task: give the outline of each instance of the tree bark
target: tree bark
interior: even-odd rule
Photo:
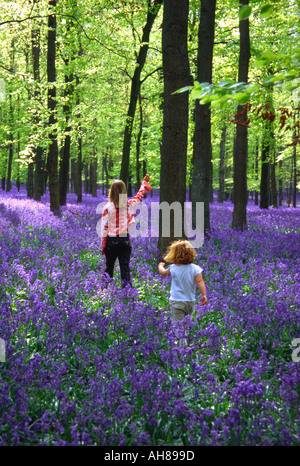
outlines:
[[[96,153],[94,153],[94,155],[90,165],[90,192],[93,197],[97,197],[97,160]]]
[[[278,206],[277,196],[276,175],[276,165],[275,150],[274,144],[273,144],[270,156],[270,203],[272,207],[277,208]],[[273,131],[271,135],[272,141],[274,141],[274,135]]]
[[[222,130],[221,140],[220,147],[220,152],[219,173],[219,184],[218,197],[217,199],[219,203],[223,203],[224,199],[224,170],[225,154],[226,134],[226,126],[224,126]]]
[[[141,170],[140,155],[141,143],[143,131],[143,112],[141,94],[139,94],[139,112],[140,116],[139,125],[139,130],[137,135],[136,148],[136,190],[137,192],[139,188],[141,183],[140,182],[140,168]]]
[[[262,164],[261,171],[260,194],[260,208],[264,209],[268,209],[269,205],[269,165],[270,143],[270,132],[265,129],[264,132],[262,144]]]
[[[34,97],[38,102],[40,99],[40,92],[38,87],[40,80],[40,32],[39,28],[33,28],[31,34],[31,44],[32,56],[33,72],[33,76],[35,83]],[[43,149],[39,144],[37,147],[33,147],[35,167],[34,168],[34,199],[39,202],[41,199],[43,189],[42,182],[43,184],[42,169]],[[40,119],[37,110],[34,115],[34,124],[37,131],[38,126],[40,123]]]
[[[296,203],[297,185],[297,145],[295,142],[300,139],[299,138],[299,119],[298,120],[298,126],[296,126],[296,115],[294,112],[294,126],[295,130],[294,135],[293,156],[293,200],[292,204],[294,208],[296,207]],[[297,134],[297,127],[298,129],[298,135]],[[299,113],[298,112],[298,117],[299,117]],[[297,140],[297,135],[298,137],[298,139]]]
[[[131,82],[130,100],[126,120],[123,143],[122,165],[121,166],[120,178],[127,185],[129,174],[130,151],[131,145],[132,131],[138,97],[140,92],[141,84],[141,74],[146,60],[149,44],[150,33],[154,22],[161,6],[164,0],[153,0],[152,2],[148,0],[148,10],[146,23],[143,29],[142,40],[137,58],[135,70]]]
[[[89,185],[90,181],[89,176],[89,162],[86,160],[85,159],[84,166],[84,193],[87,194],[89,193]]]
[[[278,184],[279,202],[279,206],[282,206],[283,196],[282,176],[282,160],[279,160],[279,169]]]
[[[81,203],[82,201],[82,144],[81,127],[79,127],[79,134],[77,142],[77,180],[76,184],[77,194],[77,203]]]
[[[64,95],[65,103],[63,106],[63,113],[65,117],[66,125],[65,133],[64,144],[62,152],[62,157],[60,167],[59,181],[59,185],[60,205],[66,205],[67,199],[67,195],[69,180],[70,151],[71,143],[71,127],[70,123],[71,105],[71,101],[74,90],[73,81],[73,73],[65,73],[65,86]],[[66,60],[66,66],[70,60]]]
[[[10,132],[9,137],[10,139],[8,149],[8,166],[6,184],[6,192],[10,191],[12,187],[11,176],[12,169],[13,153],[14,148],[13,139],[13,118],[14,120],[13,113],[12,96],[10,92],[9,97],[9,120]]]
[[[232,227],[242,231],[247,228],[247,215],[246,211],[247,203],[247,171],[248,149],[248,131],[246,123],[247,119],[247,105],[238,105],[237,114],[237,119],[241,122],[237,124],[236,135],[236,142],[234,154],[233,197],[234,207],[233,212]],[[240,44],[238,82],[248,82],[248,76],[250,53],[249,19],[239,21]],[[249,4],[249,0],[240,0],[241,7]]]
[[[161,149],[160,194],[160,203],[166,201],[169,205],[176,201],[180,203],[183,211],[184,204],[186,197],[186,172],[187,150],[188,116],[188,93],[171,94],[175,91],[191,83],[187,45],[187,37],[189,6],[189,1],[180,2],[176,0],[165,0],[163,17],[162,36],[163,69],[164,81],[163,106],[163,129]],[[175,239],[174,230],[174,218],[171,214],[170,225],[170,237],[162,237],[162,216],[160,216],[159,247],[161,254],[165,252],[168,245]],[[182,236],[184,235],[183,224],[182,220]]]
[[[20,165],[18,162],[17,167],[17,173],[16,186],[18,190],[18,193],[20,190],[20,185],[21,187],[20,178]],[[17,158],[19,158],[20,150],[20,134],[18,130],[18,135],[17,152]]]
[[[12,189],[11,176],[12,169],[13,153],[14,145],[13,141],[14,139],[13,135],[14,129],[13,125],[14,121],[14,117],[12,97],[12,90],[10,90],[9,95],[9,135],[8,158],[8,162],[6,184],[6,191],[8,192]],[[14,59],[15,49],[14,45],[15,43],[15,39],[12,39],[11,44],[11,51],[10,66],[13,71],[14,68]]]
[[[71,127],[70,120],[72,105],[72,100],[74,92],[74,86],[73,82],[74,78],[72,70],[70,72],[70,67],[74,58],[74,52],[70,44],[67,53],[70,53],[70,58],[63,57],[66,69],[65,76],[64,98],[63,113],[65,120],[65,136],[60,167],[59,182],[60,205],[66,205],[69,182],[70,151],[71,143]],[[73,27],[73,22],[72,20],[67,23],[67,33],[68,35]],[[73,14],[76,14],[77,2],[72,1],[73,9]]]
[[[55,213],[60,211],[59,197],[58,170],[58,154],[57,131],[54,126],[57,122],[56,111],[56,14],[55,9],[57,4],[57,0],[49,0],[48,33],[47,67],[48,89],[49,130],[49,136],[50,142],[48,154],[48,161],[47,165],[49,178],[50,206],[50,210]]]
[[[211,118],[210,104],[200,105],[198,100],[196,100],[195,109],[195,124],[194,139],[193,162],[193,171],[191,192],[192,210],[192,221],[194,229],[196,225],[196,202],[204,202],[204,223],[205,235],[210,229],[210,218],[209,203],[211,199],[212,171]],[[197,80],[200,82],[212,82],[213,52],[214,40],[215,20],[216,0],[201,0],[201,9],[200,22],[198,32]]]

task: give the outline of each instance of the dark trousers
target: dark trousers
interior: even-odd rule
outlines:
[[[130,270],[129,265],[132,248],[130,240],[129,235],[125,237],[120,236],[112,237],[107,236],[106,248],[105,246],[106,265],[105,272],[109,274],[110,277],[113,277],[113,272],[116,259],[118,258],[120,267],[122,287],[125,287],[130,281]]]

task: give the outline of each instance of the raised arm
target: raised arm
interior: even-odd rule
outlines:
[[[203,305],[207,304],[206,289],[204,281],[202,275],[202,273],[200,273],[196,275],[196,282],[197,286],[200,291],[202,295],[201,305]]]
[[[162,262],[158,264],[158,270],[160,274],[160,275],[165,276],[170,275],[170,268],[165,268],[164,263]]]
[[[134,204],[139,203],[146,193],[152,189],[152,188],[149,184],[150,177],[147,173],[143,179],[142,183],[139,190],[135,196],[133,198],[129,199],[128,200],[128,204]]]

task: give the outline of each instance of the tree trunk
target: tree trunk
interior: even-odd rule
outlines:
[[[133,76],[131,82],[130,100],[127,115],[124,134],[123,147],[122,162],[120,175],[120,179],[127,185],[129,173],[130,154],[132,131],[136,107],[141,85],[141,74],[146,60],[149,44],[150,33],[154,22],[156,18],[163,0],[153,0],[153,2],[148,2],[149,6],[147,16],[146,23],[143,29],[142,39]]]
[[[298,140],[297,137],[297,132],[296,127],[297,129],[296,122],[296,116],[294,112],[294,123],[295,131],[294,136],[293,155],[293,200],[292,204],[295,209],[296,205],[296,201],[297,185],[297,145],[296,141],[299,140],[299,119],[298,122]]]
[[[139,112],[140,114],[139,129],[137,137],[136,148],[136,190],[137,192],[139,188],[141,183],[140,180],[140,171],[141,167],[140,158],[140,154],[141,142],[143,130],[143,114],[142,103],[141,94],[139,94]]]
[[[60,208],[59,199],[59,191],[58,176],[57,172],[58,168],[58,155],[57,132],[54,126],[57,122],[56,111],[56,14],[55,10],[57,2],[56,0],[49,0],[48,33],[47,67],[48,87],[48,109],[50,114],[49,117],[49,136],[50,142],[48,156],[48,170],[49,180],[50,202],[50,210],[53,212],[59,212]]]
[[[87,194],[89,193],[89,164],[87,160],[85,160],[84,165],[84,193]]]
[[[164,83],[163,106],[163,129],[161,149],[160,194],[160,202],[167,202],[169,206],[176,201],[181,203],[182,213],[186,197],[186,172],[187,150],[188,118],[188,104],[189,98],[188,93],[171,94],[177,90],[191,83],[187,45],[187,37],[189,6],[189,1],[180,2],[176,0],[165,0],[164,7],[162,33],[162,50]],[[162,227],[164,219],[160,215],[159,228],[159,248],[162,255],[168,246],[175,238],[174,229],[174,216],[171,214],[170,225],[170,237],[162,237]],[[182,218],[182,236],[184,235]]]
[[[222,133],[220,147],[220,152],[219,173],[219,184],[218,197],[217,199],[219,203],[223,203],[224,199],[224,168],[225,154],[226,134],[226,126],[224,126],[222,130]]]
[[[128,180],[127,187],[127,193],[129,197],[132,197],[133,196],[132,189],[132,177],[131,170],[129,170]]]
[[[13,111],[12,94],[12,90],[10,90],[9,95],[9,135],[8,158],[8,166],[6,184],[6,191],[8,192],[10,191],[12,187],[11,178],[12,164],[13,158],[13,142],[14,138],[13,135],[14,127],[13,129],[14,118]],[[12,39],[11,44],[11,51],[12,55],[11,56],[10,64],[12,71],[14,68],[14,56],[15,50],[14,45],[15,39]]]
[[[28,164],[27,171],[27,180],[26,185],[27,197],[31,199],[33,198],[34,194],[34,166],[33,162],[31,162]]]
[[[262,144],[262,164],[261,171],[260,194],[260,208],[264,209],[268,209],[269,205],[269,165],[270,143],[270,133],[265,128],[264,132]]]
[[[279,160],[279,169],[278,184],[278,188],[279,206],[282,206],[283,196],[282,176],[282,160]]]
[[[73,80],[73,73],[65,73],[65,82],[64,99],[65,103],[63,106],[63,113],[65,117],[66,124],[64,144],[62,152],[62,158],[60,166],[59,187],[60,205],[66,205],[67,199],[67,195],[69,180],[70,151],[71,143],[71,127],[70,123],[71,103],[72,96],[74,91]],[[66,60],[66,65],[68,64],[69,60]]]
[[[94,156],[91,162],[90,167],[91,169],[90,174],[91,172],[90,181],[90,193],[91,193],[93,197],[97,197],[97,158],[95,153]]]
[[[19,193],[20,189],[20,165],[18,162],[17,167],[17,173],[16,186],[18,190]],[[17,153],[17,158],[19,158],[20,150],[20,134],[18,131],[18,136]]]
[[[248,148],[248,131],[246,123],[247,119],[247,106],[238,104],[237,115],[236,119],[241,121],[237,124],[236,135],[236,141],[234,153],[233,196],[234,208],[233,212],[232,227],[242,231],[247,228],[247,215],[246,211],[247,203],[247,170]],[[248,82],[248,76],[250,53],[249,19],[239,21],[240,44],[239,63],[238,82]],[[241,7],[249,4],[249,0],[240,0]]]
[[[102,180],[102,194],[104,197],[104,191],[105,185],[104,181],[105,175],[104,177],[105,172],[104,165],[105,156],[103,153],[102,158],[102,178],[101,176]]]
[[[106,196],[108,196],[109,190],[109,180],[108,165],[107,161],[108,155],[108,149],[107,147],[106,153],[103,157],[103,166],[105,174],[105,188]]]
[[[143,164],[142,167],[143,165],[142,172],[143,173],[142,177],[146,176],[147,172],[147,161],[145,160],[143,160]],[[144,199],[147,198],[147,193],[144,194]],[[152,195],[153,190],[151,190],[150,192]]]
[[[70,166],[71,164],[71,177],[70,182],[71,180],[71,185],[70,187],[71,191],[69,191],[73,194],[74,192],[76,195],[76,163],[74,158],[72,158],[71,161]]]
[[[204,202],[204,223],[205,235],[210,229],[210,218],[209,203],[211,199],[212,171],[211,165],[212,161],[211,128],[211,117],[210,104],[200,105],[198,100],[196,100],[195,109],[195,124],[194,139],[193,162],[193,171],[191,192],[192,208],[192,221],[194,229],[196,225],[196,202]],[[212,82],[213,51],[214,41],[215,20],[216,0],[203,0],[201,3],[201,11],[198,35],[197,77],[198,82]]]
[[[77,194],[77,203],[81,203],[82,201],[82,141],[81,132],[80,134],[81,129],[80,128],[77,144],[77,155],[78,153],[77,160],[77,180],[76,184]]]
[[[38,88],[40,80],[40,32],[39,28],[33,28],[31,34],[31,45],[32,55],[33,73],[33,77],[35,82],[35,86],[34,97],[36,101],[39,101],[41,97],[40,94],[39,88]],[[41,199],[43,189],[42,184],[43,183],[42,176],[42,167],[43,153],[44,151],[42,147],[38,145],[33,147],[35,167],[34,180],[34,199],[39,202]],[[36,132],[40,123],[40,119],[37,110],[34,115],[34,124]],[[36,0],[33,1],[36,3]]]
[[[255,152],[255,178],[257,184],[258,182],[258,171],[259,153],[259,141],[257,140]],[[255,192],[255,205],[259,206],[258,205],[258,189],[256,189]]]
[[[272,150],[270,156],[270,204],[275,208],[279,207],[278,206],[277,196],[276,175],[276,162],[274,146],[273,144]],[[273,142],[274,140],[274,136],[273,131],[271,135]]]

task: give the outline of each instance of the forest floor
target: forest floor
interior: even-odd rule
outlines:
[[[100,253],[100,239],[95,231],[99,216],[95,208],[104,198],[84,195],[82,205],[77,205],[75,195],[69,193],[67,206],[63,207],[61,218],[49,212],[49,195],[45,195],[40,203],[27,199],[25,191],[17,192],[15,188],[10,193],[0,192],[0,442],[4,445],[268,445],[299,445],[300,397],[300,263],[300,208],[284,207],[261,210],[248,200],[248,229],[242,233],[230,229],[233,205],[229,202],[211,204],[211,236],[199,249],[196,263],[202,266],[209,304],[201,307],[198,295],[193,319],[186,318],[182,324],[171,324],[168,305],[170,279],[161,277],[156,270],[160,259],[155,237],[132,238],[133,248],[131,262],[133,288],[121,290],[119,266],[115,266],[115,277],[109,284],[104,277],[104,258]],[[177,333],[184,332],[188,340],[188,349],[178,347]],[[144,203],[148,206],[158,198],[148,196]]]

